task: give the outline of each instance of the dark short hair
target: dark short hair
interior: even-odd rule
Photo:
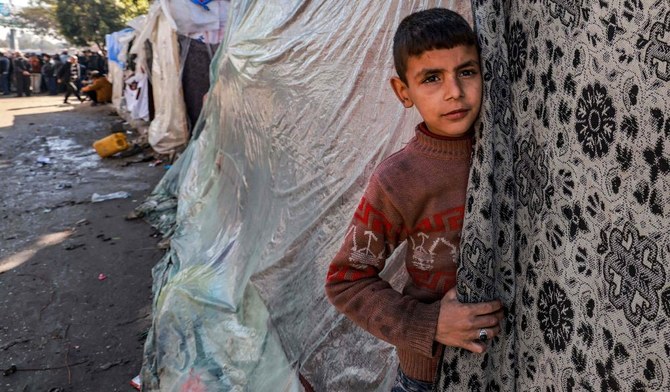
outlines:
[[[457,46],[477,46],[477,36],[466,20],[456,12],[443,8],[434,8],[410,14],[402,20],[395,33],[393,45],[393,52],[395,68],[399,78],[406,83],[407,64],[409,57],[418,56],[427,51],[438,49],[451,49]]]

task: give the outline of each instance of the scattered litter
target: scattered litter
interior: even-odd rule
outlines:
[[[168,165],[170,164],[164,166],[166,170],[170,169],[172,166],[173,165]]]
[[[63,189],[68,189],[72,188],[72,184],[70,183],[59,183],[58,185],[57,183],[56,189],[62,190]]]
[[[86,219],[82,219],[78,221],[74,224],[77,226],[86,225],[91,224],[89,223],[91,222]]]
[[[164,161],[160,159],[157,159],[149,164],[149,167],[155,167],[161,165]]]
[[[68,244],[68,245],[64,247],[64,249],[70,251],[68,250],[73,250],[78,248],[83,247],[86,245],[82,243],[79,244]]]
[[[126,215],[125,219],[128,220],[134,220],[142,218],[146,214],[142,211],[134,210],[132,211]]]
[[[16,373],[17,369],[16,365],[11,365],[11,366],[3,371],[3,376],[9,376],[12,374]]]
[[[171,242],[171,238],[167,237],[169,238],[165,238],[158,243],[157,246],[160,249],[169,249],[170,247]]]
[[[130,194],[129,193],[124,191],[119,191],[121,192],[116,192],[108,194],[102,195],[95,193],[92,195],[91,202],[95,203],[104,201],[109,200],[125,198],[129,198]]]
[[[44,166],[45,165],[51,164],[51,159],[47,157],[41,156],[40,155],[37,159],[37,163],[38,163]]]
[[[111,368],[120,364],[122,363],[120,362],[111,362],[104,364],[100,366],[100,369],[103,370],[107,370]]]
[[[112,240],[112,237],[106,237],[105,234],[99,234],[95,237],[100,239],[104,242],[106,242]]]
[[[101,273],[98,276],[98,280],[101,281],[105,280],[106,278],[107,280],[107,276],[105,274]]]
[[[93,143],[93,147],[100,156],[104,158],[111,156],[117,153],[128,149],[130,146],[127,141],[125,134],[121,132],[117,132],[112,134]]]
[[[143,151],[143,149],[140,145],[136,144],[133,144],[130,148],[123,151],[117,153],[112,156],[114,158],[124,158],[139,154]]]
[[[124,130],[124,122],[118,121],[111,123],[110,126],[110,132],[113,133],[123,132]]]
[[[140,389],[141,391],[141,375],[139,375],[135,377],[130,381],[130,385],[139,391]]]
[[[48,390],[50,391],[47,392],[65,392],[65,390],[63,388],[59,387],[55,387]]]

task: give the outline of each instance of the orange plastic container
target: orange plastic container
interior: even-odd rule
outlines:
[[[121,132],[117,132],[110,135],[93,143],[93,147],[99,155],[103,158],[108,157],[112,155],[130,148],[126,138],[125,134]]]

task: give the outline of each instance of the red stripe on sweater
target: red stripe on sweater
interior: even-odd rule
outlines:
[[[354,215],[354,219],[376,232],[390,234],[392,227],[391,223],[380,210],[376,209],[363,197],[360,202],[356,212]]]
[[[362,270],[356,269],[349,266],[343,266],[331,265],[328,272],[327,279],[328,283],[343,281],[355,281],[377,275],[378,271],[374,268],[369,266]]]
[[[447,228],[452,231],[459,231],[462,229],[465,209],[463,205],[458,207],[452,208],[435,214],[430,217],[426,217],[419,222],[412,231],[412,233],[419,232],[423,232],[425,233],[443,231]]]

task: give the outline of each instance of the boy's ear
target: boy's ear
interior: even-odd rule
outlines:
[[[414,105],[407,91],[408,87],[399,77],[395,76],[390,79],[391,86],[395,94],[398,98],[405,108],[410,108]]]

